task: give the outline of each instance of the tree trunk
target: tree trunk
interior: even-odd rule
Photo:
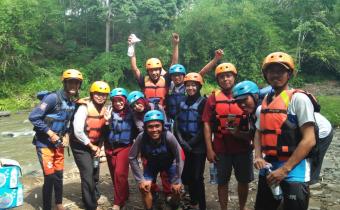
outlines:
[[[108,7],[108,11],[106,23],[106,31],[105,44],[106,42],[105,47],[105,52],[109,52],[110,46],[110,34],[111,18],[111,13],[110,0],[106,0],[106,6]]]

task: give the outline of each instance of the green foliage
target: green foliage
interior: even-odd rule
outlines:
[[[277,28],[271,18],[260,11],[253,3],[245,1],[231,4],[229,2],[217,4],[213,4],[214,1],[200,1],[190,12],[184,13],[182,18],[176,23],[176,28],[181,35],[182,42],[181,49],[183,50],[181,62],[188,66],[195,71],[199,69],[212,58],[214,50],[220,48],[224,49],[225,55],[223,61],[234,63],[239,72],[240,79],[249,79],[262,82],[262,77],[259,65],[264,56],[273,51],[285,49],[282,39],[279,35],[281,30]]]
[[[57,88],[60,84],[59,78],[64,68],[78,68],[86,75],[82,90],[88,90],[88,86],[95,80],[105,80],[113,87],[121,86],[130,89],[138,88],[130,69],[129,59],[126,55],[127,47],[126,41],[129,34],[134,32],[143,41],[136,46],[137,64],[143,72],[146,59],[153,57],[160,58],[165,68],[169,68],[172,53],[171,42],[171,33],[175,31],[180,34],[180,62],[190,71],[198,71],[214,57],[214,51],[219,48],[224,49],[225,55],[222,61],[234,63],[239,73],[238,81],[249,79],[261,85],[265,84],[260,71],[262,59],[269,53],[275,51],[285,51],[294,57],[299,74],[291,81],[294,87],[299,87],[307,80],[304,75],[328,76],[340,78],[340,41],[339,36],[340,26],[339,19],[340,1],[336,0],[293,0],[282,0],[278,1],[266,0],[244,0],[240,1],[230,0],[123,0],[110,1],[109,7],[101,1],[85,0],[72,1],[68,0],[59,1],[51,0],[1,0],[0,5],[0,92],[1,108],[18,105],[17,107],[31,106],[28,100],[34,98],[35,92],[46,87]],[[105,47],[105,32],[106,24],[111,25],[111,52],[103,54]],[[206,84],[202,91],[209,92],[215,87],[213,72],[205,77]],[[88,91],[82,91],[82,95],[86,95]]]
[[[321,114],[322,114],[330,121],[333,126],[338,127],[340,126],[340,106],[339,108],[340,100],[340,96],[333,95],[331,96],[318,96],[317,99],[318,99],[321,106]]]

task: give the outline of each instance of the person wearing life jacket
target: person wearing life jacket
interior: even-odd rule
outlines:
[[[200,95],[200,90],[204,84],[202,76],[198,73],[191,72],[184,77],[184,82],[187,95],[184,101],[180,103],[179,113],[176,122],[176,136],[180,144],[184,150],[186,159],[185,160],[182,176],[183,184],[188,185],[188,189],[190,197],[190,202],[189,209],[193,209],[206,210],[206,205],[204,179],[203,174],[204,174],[206,155],[206,151],[203,132],[203,123],[201,118],[206,100],[206,98]]]
[[[165,114],[165,112],[162,106],[158,106],[158,104],[152,103],[146,98],[142,92],[138,91],[133,91],[131,92],[130,92],[127,98],[130,107],[132,111],[134,122],[137,128],[139,133],[144,131],[144,123],[143,119],[146,112],[152,110],[158,110]],[[168,121],[165,115],[165,122],[167,123]]]
[[[174,121],[174,120],[179,112],[179,106],[181,102],[185,100],[185,92],[184,77],[186,74],[186,70],[184,66],[180,64],[175,64],[171,66],[169,70],[169,74],[171,79],[171,83],[170,85],[169,92],[166,98],[166,110],[167,116],[169,119],[169,121]],[[199,71],[199,74],[203,77],[206,73],[210,71],[210,70],[222,57],[224,53],[223,50],[219,49],[215,51],[215,57],[205,66]]]
[[[82,200],[86,210],[96,210],[98,205],[97,201],[100,197],[100,193],[98,188],[100,167],[99,166],[98,161],[100,150],[104,139],[104,129],[106,121],[104,117],[104,114],[106,110],[105,105],[110,89],[109,85],[105,82],[101,81],[97,81],[92,83],[89,90],[90,98],[80,99],[77,102],[79,106],[74,116],[73,123],[73,132],[71,136],[70,144],[75,162],[79,170],[81,181]]]
[[[169,182],[171,183],[172,197],[174,199],[179,200],[180,192],[182,188],[181,179],[181,175],[183,167],[183,158],[181,152],[181,148],[174,135],[170,132],[164,129],[164,117],[163,113],[157,110],[151,110],[146,113],[144,117],[145,131],[139,134],[132,146],[129,155],[129,159],[132,172],[139,186],[139,189],[142,195],[142,199],[146,209],[153,209],[153,198],[151,190],[152,181],[157,179],[158,172],[167,171]],[[146,163],[142,170],[139,165],[138,160],[139,154],[145,159]]]
[[[251,119],[250,127],[255,129],[255,123],[256,119],[260,116],[260,109],[262,109],[257,107],[261,104],[261,91],[255,83],[250,81],[244,81],[235,85],[232,91],[233,95],[237,102],[240,108],[246,113],[248,113]],[[333,129],[331,124],[323,115],[318,112],[314,112],[315,119],[318,129],[318,135],[317,142],[319,155],[315,160],[314,164],[311,165],[311,180],[309,183],[310,185],[318,182],[321,168],[324,157],[327,150],[332,140],[333,136]],[[267,96],[273,93],[272,91],[274,91],[271,86],[266,87]],[[256,109],[258,111],[255,113]]]
[[[180,103],[185,100],[185,87],[183,82],[185,74],[186,74],[186,70],[184,66],[180,64],[175,64],[170,67],[169,72],[170,77],[172,82],[171,83],[168,96],[166,98],[166,112],[169,119],[174,119],[176,116],[178,112]]]
[[[245,207],[247,199],[249,183],[254,179],[252,163],[252,151],[251,138],[244,138],[235,131],[247,129],[247,119],[245,115],[235,102],[231,91],[235,83],[235,80],[237,76],[237,71],[234,65],[230,63],[220,63],[215,70],[215,75],[217,82],[220,87],[220,90],[214,92],[209,96],[205,105],[202,117],[204,124],[204,133],[207,152],[207,158],[210,162],[214,163],[217,169],[217,179],[219,200],[221,209],[227,209],[228,201],[228,187],[232,169],[235,169],[235,176],[238,183],[239,208],[243,210],[247,208]],[[212,143],[212,134],[214,134],[214,139]]]
[[[164,123],[166,128],[168,124],[168,122],[164,109],[160,106],[158,106],[153,103],[149,103],[149,101],[145,98],[143,93],[139,91],[132,91],[128,96],[128,102],[132,110],[133,118],[135,124],[139,133],[143,132],[145,130],[144,123],[144,117],[147,112],[151,110],[157,110],[162,112],[164,116]],[[161,172],[160,174],[162,182],[163,190],[164,193],[167,198],[171,193],[171,186],[168,180],[166,172]],[[157,197],[156,195],[161,191],[155,181],[152,186],[152,191],[155,195]],[[145,163],[144,160],[143,163]]]
[[[146,98],[153,102],[153,100],[158,100],[161,106],[165,107],[165,99],[167,95],[170,84],[170,79],[168,75],[164,70],[160,59],[156,58],[151,58],[146,61],[147,76],[143,76],[136,63],[136,57],[135,52],[130,58],[131,68],[138,83]],[[172,61],[171,66],[178,63],[178,55],[179,35],[173,32],[172,36],[173,50]],[[130,36],[128,42],[130,45],[132,37]]]
[[[110,94],[110,98],[112,103],[112,107],[106,115],[106,119],[108,120],[109,124],[109,134],[104,144],[107,160],[108,166],[112,180],[113,186],[113,190],[114,200],[112,209],[117,210],[124,206],[129,196],[129,186],[128,182],[129,164],[128,155],[132,144],[134,140],[138,133],[137,129],[134,123],[132,114],[129,108],[127,100],[127,91],[123,88],[114,88]]]
[[[266,95],[257,111],[258,115],[256,123],[256,132],[254,141],[255,149],[255,156],[254,165],[256,169],[260,169],[257,195],[255,205],[255,210],[271,209],[269,210],[277,209],[282,200],[274,197],[269,187],[280,185],[283,195],[283,209],[298,210],[308,209],[309,197],[309,187],[311,162],[308,156],[311,152],[316,143],[316,124],[314,112],[317,111],[309,97],[304,92],[288,88],[289,81],[296,73],[293,58],[285,52],[275,52],[268,55],[264,60],[262,66],[262,72],[264,77],[267,82],[275,91],[271,94]],[[271,172],[267,175],[265,175],[265,166],[271,166]]]
[[[29,116],[29,119],[33,125],[36,132],[33,141],[33,143],[36,147],[38,158],[44,174],[44,182],[42,190],[43,208],[45,210],[50,210],[52,207],[52,193],[54,188],[55,198],[55,202],[57,210],[63,210],[62,202],[63,188],[64,151],[64,147],[68,145],[68,136],[70,121],[74,113],[75,107],[74,98],[78,96],[78,92],[81,86],[83,79],[82,73],[74,69],[68,69],[63,72],[61,79],[63,83],[63,89],[48,94],[41,100],[40,104],[33,109]]]

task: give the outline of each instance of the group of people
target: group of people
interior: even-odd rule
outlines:
[[[137,66],[134,52],[130,58],[131,69],[141,89],[129,93],[121,87],[111,90],[107,82],[97,81],[91,84],[89,98],[79,99],[78,95],[83,79],[81,72],[74,69],[64,71],[62,77],[63,89],[45,94],[40,103],[30,114],[29,118],[36,132],[33,140],[44,175],[43,194],[43,210],[52,209],[52,193],[54,189],[56,209],[63,210],[62,203],[64,155],[64,147],[70,146],[81,176],[81,192],[85,210],[97,210],[97,201],[101,194],[98,188],[99,172],[98,159],[102,145],[104,146],[109,170],[112,178],[114,201],[112,209],[119,210],[124,206],[129,196],[129,185],[128,181],[129,165],[137,182],[146,209],[154,209],[155,200],[159,197],[160,189],[156,182],[160,173],[164,196],[174,210],[178,207],[184,190],[188,193],[190,200],[184,209],[206,209],[204,174],[206,159],[217,167],[217,186],[220,208],[226,210],[228,205],[228,187],[232,171],[235,173],[240,210],[245,210],[248,195],[249,183],[254,180],[253,167],[260,170],[255,210],[276,210],[281,203],[284,209],[296,210],[307,209],[309,198],[309,184],[317,182],[323,157],[332,139],[332,126],[319,112],[319,106],[310,93],[288,87],[289,80],[296,74],[293,59],[288,54],[281,52],[270,53],[264,60],[262,67],[263,76],[271,88],[262,100],[257,84],[251,81],[243,81],[235,85],[238,73],[236,67],[230,63],[221,63],[217,65],[223,56],[223,50],[216,50],[214,58],[198,72],[187,73],[185,67],[178,63],[179,35],[174,33],[172,37],[173,49],[172,61],[169,71],[165,71],[160,60],[152,57],[146,61],[147,76],[143,76]],[[212,92],[208,99],[199,92],[204,84],[203,76],[216,66],[215,76],[219,89]],[[279,198],[272,193],[273,186],[280,186],[283,194]],[[111,105],[106,105],[107,98],[111,100]],[[131,36],[127,42],[131,43]]]

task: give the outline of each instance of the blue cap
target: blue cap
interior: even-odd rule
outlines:
[[[184,75],[186,74],[186,70],[184,66],[180,64],[175,64],[171,66],[169,70],[169,74],[171,75],[172,74],[179,73]]]
[[[148,111],[144,116],[144,123],[151,121],[160,121],[164,122],[164,116],[162,112],[158,110],[150,110],[152,111]]]
[[[124,96],[126,99],[127,97],[128,92],[123,88],[117,88],[113,89],[110,93],[110,98],[112,98],[116,96]]]
[[[132,91],[128,96],[127,98],[128,102],[130,105],[134,103],[136,101],[141,98],[145,98],[144,94],[142,92],[138,91]]]
[[[235,85],[232,90],[232,94],[235,99],[239,99],[244,98],[248,95],[257,94],[259,94],[259,89],[257,85],[254,82],[250,81],[246,81],[248,80],[241,82]]]

